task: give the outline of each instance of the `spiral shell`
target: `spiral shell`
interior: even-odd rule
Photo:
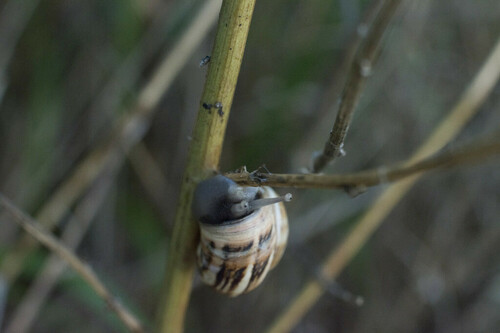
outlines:
[[[226,221],[218,225],[212,225],[200,222],[201,238],[197,251],[198,261],[198,267],[203,281],[220,292],[233,297],[251,291],[261,283],[269,271],[277,265],[284,252],[288,236],[288,221],[284,204],[281,202],[260,208],[249,215],[242,218]],[[278,196],[271,187],[262,187],[261,194],[263,198],[272,198]]]

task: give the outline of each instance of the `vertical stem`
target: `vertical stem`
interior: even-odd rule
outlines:
[[[191,202],[196,184],[218,168],[224,135],[236,85],[254,6],[256,0],[247,0],[235,1],[225,0],[222,4],[214,46],[208,71],[207,79],[200,103],[198,115],[194,130],[186,169],[183,180],[168,257],[166,274],[160,301],[159,324],[159,332],[181,332],[183,328],[184,316],[188,304],[195,265],[195,251],[198,238],[198,227],[191,214]]]

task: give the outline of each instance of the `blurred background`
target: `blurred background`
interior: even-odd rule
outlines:
[[[5,0],[0,1],[0,191],[26,212],[38,217],[56,192],[95,149],[104,149],[121,118],[140,109],[142,92],[208,1],[146,0],[67,1]],[[500,162],[497,158],[478,165],[431,173],[418,182],[344,271],[337,282],[351,292],[366,299],[361,308],[326,292],[293,332],[492,332],[500,329]],[[129,145],[118,145],[99,174],[77,195],[69,211],[62,214],[54,233],[71,241],[78,255],[92,266],[114,293],[146,322],[153,324],[179,190],[192,130],[207,70],[199,67],[200,60],[210,53],[214,35],[213,15],[202,14],[210,28],[184,60],[166,93],[152,106],[146,122],[137,128]],[[300,172],[309,166],[313,152],[323,148],[333,122],[357,29],[372,1],[335,0],[289,1],[257,1],[223,149],[221,171],[231,171],[245,164],[250,171],[264,164],[272,173]],[[345,144],[347,154],[324,172],[348,172],[395,163],[407,159],[451,109],[500,37],[500,1],[425,0],[402,4],[387,32],[378,62],[366,84]],[[295,190],[293,202],[287,204],[291,231],[288,249],[282,261],[257,290],[235,299],[226,298],[201,285],[196,277],[186,320],[186,332],[260,332],[286,307],[304,282],[315,277],[322,260],[343,238],[384,187],[380,185],[353,199],[341,191]],[[121,332],[125,330],[103,303],[74,272],[67,270],[54,280],[55,264],[46,268],[50,253],[41,247],[31,252],[14,278],[7,258],[21,247],[18,242],[23,233],[0,211],[0,323],[5,327],[16,318],[28,318],[25,305],[44,300],[34,315],[30,332]],[[500,128],[500,88],[498,84],[479,112],[451,146],[455,146]]]

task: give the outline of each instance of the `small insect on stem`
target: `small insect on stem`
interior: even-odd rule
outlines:
[[[206,110],[208,110],[208,113],[213,113],[209,110],[212,108],[212,104],[204,103],[200,106],[204,106],[202,107]]]
[[[223,117],[224,113],[223,110],[223,106],[221,102],[216,102],[214,106],[214,107],[218,109],[218,113],[220,117]]]
[[[211,57],[207,55],[208,56],[206,56],[200,61],[199,66],[200,68],[206,65],[210,62]]]

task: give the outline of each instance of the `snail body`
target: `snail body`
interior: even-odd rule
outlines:
[[[200,224],[200,242],[197,249],[197,257],[198,267],[202,280],[219,292],[232,296],[236,296],[251,291],[261,283],[269,271],[277,265],[284,252],[288,236],[288,220],[283,201],[291,200],[291,195],[279,197],[271,187],[240,187],[230,179],[219,175],[200,183],[196,189],[193,204],[193,212]]]

